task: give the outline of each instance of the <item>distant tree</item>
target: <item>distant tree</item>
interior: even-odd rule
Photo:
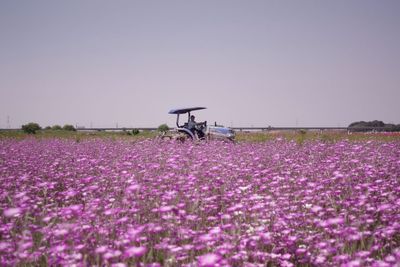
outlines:
[[[357,121],[359,122],[354,122],[349,125],[348,128],[352,131],[358,132],[363,131],[367,131],[365,130],[367,127],[367,122],[363,121]]]
[[[158,128],[157,130],[160,132],[165,132],[169,131],[169,128],[167,124],[161,124]]]
[[[76,131],[75,127],[72,125],[67,124],[63,126],[63,130],[68,131]]]
[[[357,132],[376,131],[387,131],[389,132],[400,131],[400,125],[390,124],[386,124],[382,121],[375,120],[373,121],[367,121],[369,122],[362,121],[354,122],[352,123],[348,126],[349,130]]]
[[[396,125],[394,124],[386,124],[385,127],[385,131],[392,132],[396,132],[400,131],[400,124]]]
[[[30,134],[34,134],[41,129],[40,125],[38,123],[34,123],[33,122],[23,125],[22,126],[22,130],[27,133]]]
[[[54,125],[54,127],[53,125],[51,129],[54,130],[62,130],[63,128],[59,125]]]
[[[366,122],[364,121],[359,121],[357,122],[353,122],[347,127],[352,128],[359,127],[367,125],[366,124]]]
[[[49,126],[47,126],[43,129],[46,130],[51,130],[51,127]]]
[[[385,123],[383,121],[373,120],[375,121],[367,122],[368,127],[381,128],[385,127]]]
[[[132,129],[132,135],[138,135],[140,132],[138,129]]]
[[[132,135],[130,131],[126,131],[128,130],[124,127],[122,129],[122,133],[128,135]]]

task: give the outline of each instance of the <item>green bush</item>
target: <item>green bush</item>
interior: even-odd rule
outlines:
[[[34,134],[39,130],[42,128],[39,126],[39,124],[31,122],[32,123],[30,123],[23,125],[22,126],[22,130],[26,133],[30,134]]]
[[[167,124],[163,124],[159,126],[157,130],[160,132],[165,132],[169,131],[169,128]]]
[[[72,125],[67,124],[63,126],[63,130],[68,131],[76,131],[75,127]]]
[[[298,132],[299,134],[304,135],[308,132],[307,131],[303,129],[300,129]]]
[[[133,129],[132,131],[132,135],[138,135],[139,134],[139,130],[137,129]]]
[[[51,130],[53,128],[49,126],[47,126],[43,129],[46,130]]]
[[[124,127],[123,129],[122,127],[122,133],[126,135],[132,135],[130,131],[126,131],[128,130]]]
[[[55,125],[50,128],[53,130],[62,130],[63,128],[59,125]]]
[[[332,142],[335,140],[333,135],[331,133],[331,135],[324,133],[326,134],[322,134],[320,137],[320,140],[323,142],[327,143]]]
[[[296,135],[296,142],[300,145],[301,145],[305,142],[307,133],[307,131],[303,129],[302,129],[298,131]]]
[[[375,120],[373,121],[369,121],[367,122],[363,121],[355,122],[351,123],[348,127],[348,131],[349,130],[353,132],[366,132],[370,131],[387,132],[391,132],[400,131],[400,125],[397,125],[390,123],[387,124],[382,121]]]

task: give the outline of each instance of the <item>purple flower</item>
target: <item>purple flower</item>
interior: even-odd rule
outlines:
[[[10,208],[5,210],[4,211],[4,216],[7,217],[16,217],[20,215],[21,211],[21,209],[19,208]]]
[[[136,257],[140,257],[144,255],[146,253],[147,249],[144,247],[137,247],[133,246],[135,247],[130,247],[124,250],[124,256],[128,258],[133,256]]]
[[[211,253],[203,255],[198,258],[198,263],[200,266],[207,267],[215,266],[221,259],[221,258],[219,255]]]
[[[162,263],[177,266],[261,266],[267,262],[279,266],[313,265],[320,266],[391,266],[400,261],[400,249],[396,247],[396,240],[400,227],[400,194],[399,141],[352,141],[344,140],[332,142],[309,141],[300,145],[285,138],[259,143],[241,142],[234,144],[215,142],[197,144],[154,141],[150,139],[133,141],[129,140],[85,139],[78,143],[68,139],[41,139],[5,140],[0,138],[0,212],[2,217],[0,251],[0,265],[9,266],[20,265],[27,262],[38,265],[45,254],[48,265],[80,266],[84,265],[137,266],[158,266]]]

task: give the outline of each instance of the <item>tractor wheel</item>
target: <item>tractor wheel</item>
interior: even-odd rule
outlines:
[[[179,133],[175,139],[178,141],[181,141],[179,142],[183,143],[189,140],[190,141],[194,140],[193,139],[190,135],[185,132],[179,132]]]

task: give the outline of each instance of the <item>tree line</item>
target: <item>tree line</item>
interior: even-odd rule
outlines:
[[[389,123],[389,124],[385,123],[382,121],[375,120],[373,121],[360,121],[351,123],[348,127],[350,129],[348,130],[362,132],[370,131],[389,132],[396,132],[400,131],[400,124],[393,124]]]

